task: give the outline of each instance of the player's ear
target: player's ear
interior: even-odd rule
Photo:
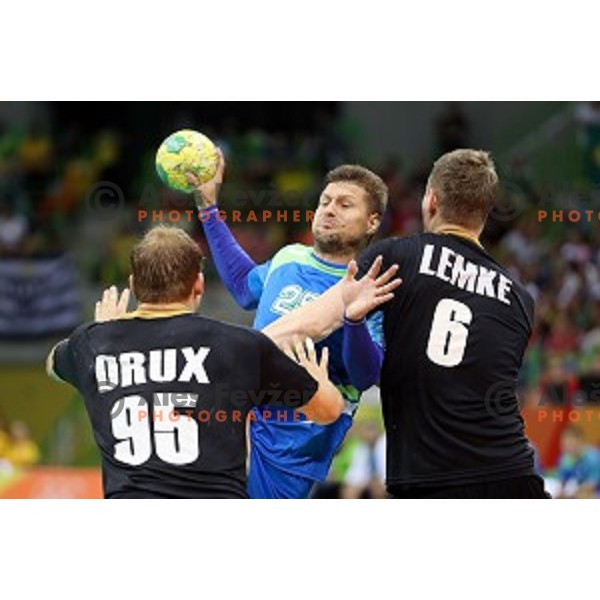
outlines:
[[[381,215],[377,213],[371,213],[368,218],[367,231],[367,235],[371,236],[375,234],[379,227],[381,223]]]
[[[430,194],[429,203],[428,209],[430,216],[433,216],[439,212],[439,202],[437,196],[433,190],[432,190],[428,193]]]
[[[200,296],[204,294],[205,283],[203,273],[200,272],[195,282],[194,283],[193,291],[195,296]]]

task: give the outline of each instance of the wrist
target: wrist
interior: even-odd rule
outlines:
[[[216,212],[219,210],[217,204],[210,204],[212,205],[201,206],[197,205],[197,209],[199,213],[201,212],[205,212],[211,214]]]
[[[217,205],[217,198],[210,198],[202,195],[200,191],[196,190],[194,193],[194,198],[196,206],[200,210],[204,210],[208,209]]]
[[[345,312],[343,319],[344,323],[351,326],[355,326],[362,325],[366,322],[366,318],[364,316],[360,317]]]

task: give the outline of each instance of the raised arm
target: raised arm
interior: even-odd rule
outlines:
[[[260,295],[259,291],[261,279],[260,268],[247,254],[239,244],[224,221],[219,219],[219,209],[217,205],[219,191],[222,184],[225,167],[225,159],[219,148],[219,164],[215,177],[206,183],[200,184],[193,173],[187,173],[187,179],[196,186],[195,195],[197,207],[204,215],[201,221],[211,252],[217,270],[223,282],[238,304],[245,309],[252,309],[256,307]]]
[[[358,267],[355,261],[350,262],[345,278],[315,300],[283,316],[265,328],[263,332],[281,347],[286,344],[290,344],[295,334],[302,338],[307,337],[317,341],[326,337],[338,328],[342,326],[346,304],[352,304],[354,313],[362,318],[381,305],[393,298],[393,291],[402,283],[402,279],[393,279],[399,265],[393,265],[383,274],[379,275],[382,264],[382,257],[378,256],[365,276],[358,280],[356,278]]]

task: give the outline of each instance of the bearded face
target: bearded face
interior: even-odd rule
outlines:
[[[328,254],[346,254],[355,253],[365,245],[368,239],[376,230],[379,223],[379,216],[375,213],[371,213],[369,199],[365,191],[358,185],[348,182],[335,182],[327,185],[322,194],[314,218],[312,229],[317,251]]]

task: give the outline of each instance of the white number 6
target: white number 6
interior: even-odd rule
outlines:
[[[469,332],[467,326],[472,322],[472,313],[468,306],[461,302],[450,299],[442,299],[436,307],[433,318],[427,349],[427,356],[436,364],[446,367],[453,367],[459,365],[463,358]]]

